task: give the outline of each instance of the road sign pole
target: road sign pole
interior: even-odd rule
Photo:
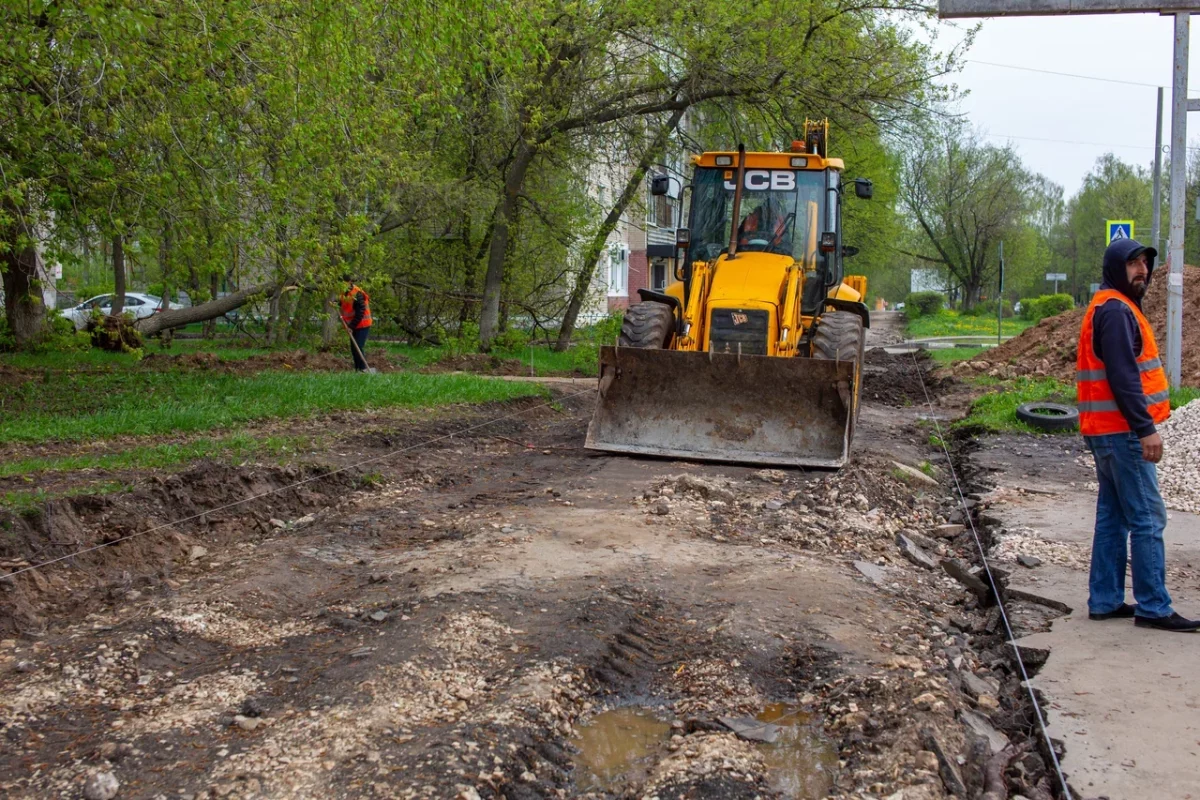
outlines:
[[[1170,231],[1168,260],[1166,370],[1170,385],[1176,387],[1180,385],[1181,367],[1182,324],[1186,170],[1187,159],[1186,144],[1188,101],[1187,96],[1190,13],[1177,13],[1175,17],[1174,58],[1172,101],[1170,181]]]
[[[997,321],[997,345],[1001,345],[1002,339],[1003,296],[1004,280],[1004,270],[1003,241],[999,241],[999,277]]]
[[[1152,212],[1152,246],[1161,253],[1161,189],[1163,116],[1164,87],[1159,87],[1157,91],[1157,112],[1156,135],[1152,196],[1153,207]]]

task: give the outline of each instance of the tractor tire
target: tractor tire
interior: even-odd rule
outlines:
[[[820,318],[812,338],[812,357],[826,360],[853,361],[861,365],[863,358],[864,337],[861,318],[856,314],[844,311],[834,311],[823,314]]]
[[[864,353],[864,331],[861,317],[851,312],[841,311],[832,311],[824,314],[820,317],[812,337],[812,358],[819,359],[854,362],[855,366],[855,384],[858,389],[853,398],[853,409],[852,420],[857,421],[861,406],[862,368]]]
[[[670,306],[656,302],[641,302],[630,306],[626,310],[618,342],[619,347],[630,347],[648,349],[664,349],[669,346],[674,332],[674,313]]]

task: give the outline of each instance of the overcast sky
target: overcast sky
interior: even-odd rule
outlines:
[[[1066,198],[1077,192],[1098,157],[1110,151],[1126,162],[1150,165],[1154,159],[1156,86],[1164,85],[1164,145],[1169,145],[1173,46],[1173,18],[1146,14],[986,19],[967,55],[968,63],[952,80],[969,93],[959,107],[990,142],[1013,144],[1027,166],[1063,186]],[[1200,96],[1200,19],[1193,17],[1189,96]],[[960,41],[973,20],[942,21],[939,47]],[[1190,114],[1189,145],[1195,147],[1200,138],[1200,111]],[[1090,80],[1025,70],[1041,70],[1107,79]],[[994,63],[1027,69],[998,68]]]

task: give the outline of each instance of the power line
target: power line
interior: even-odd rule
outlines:
[[[1091,142],[1022,136],[1013,135],[984,133],[985,138],[1012,139],[1048,143],[1066,144],[1080,146],[1091,146],[1107,148],[1114,148],[1154,150],[1153,146],[1145,145],[1119,144]],[[1187,147],[1191,151],[1200,151],[1200,147]],[[1164,146],[1164,151],[1169,151],[1169,147]]]
[[[1149,88],[1170,88],[1157,84],[1140,82],[1063,72],[1030,67],[971,59],[965,59],[966,63],[975,64],[1000,68],[1079,79]],[[1189,94],[1199,92],[1200,90],[1189,90]]]
[[[1045,138],[1000,134],[983,134],[990,138],[1011,139],[1040,142],[1112,148],[1130,148],[1148,150],[1153,150],[1154,146],[1123,144],[1116,144]]]

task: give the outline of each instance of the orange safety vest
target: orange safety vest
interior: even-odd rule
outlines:
[[[369,296],[366,292],[356,285],[352,285],[350,289],[341,296],[341,316],[347,325],[351,324],[355,316],[353,305],[355,296],[361,292],[364,298],[365,307],[362,320],[356,327],[360,329],[372,326]]]
[[[1081,433],[1085,436],[1098,436],[1132,431],[1130,426],[1118,408],[1107,380],[1104,362],[1095,355],[1093,347],[1093,320],[1096,309],[1110,300],[1117,299],[1124,303],[1132,310],[1139,326],[1143,352],[1136,359],[1150,415],[1157,425],[1170,417],[1169,386],[1150,323],[1135,303],[1119,291],[1107,289],[1099,291],[1093,296],[1084,317],[1078,348],[1077,363],[1077,395]]]

